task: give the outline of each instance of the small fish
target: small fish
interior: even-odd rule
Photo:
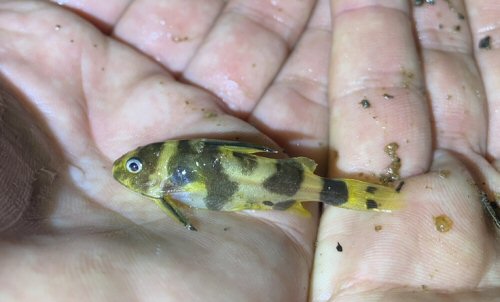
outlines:
[[[339,207],[356,210],[384,211],[389,212],[402,207],[402,198],[394,188],[352,179],[333,179],[323,178],[314,174],[316,163],[311,159],[304,157],[281,159],[269,158],[256,153],[278,153],[270,148],[242,142],[203,139],[171,140],[142,146],[125,154],[115,161],[113,167],[113,177],[125,187],[153,199],[165,212],[191,230],[196,230],[184,214],[182,208],[186,206],[217,211],[264,210],[289,210],[306,215],[310,213],[303,208],[301,202],[308,201],[315,201]]]

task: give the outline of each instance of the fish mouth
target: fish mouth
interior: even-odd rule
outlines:
[[[112,170],[112,174],[114,179],[120,182],[121,182],[118,176],[119,175],[121,174],[119,167],[118,169],[119,164],[119,160],[117,160],[113,163]]]

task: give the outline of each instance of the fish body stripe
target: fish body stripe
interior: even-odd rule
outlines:
[[[251,175],[256,168],[257,168],[258,162],[257,157],[253,155],[243,154],[245,153],[235,152],[233,150],[232,155],[236,160],[241,168],[241,173],[245,175]]]
[[[163,148],[163,143],[156,143],[149,146],[148,150],[143,149],[139,149],[136,153],[136,157],[141,159],[142,165],[142,169],[141,173],[138,173],[136,177],[135,183],[140,184],[140,189],[144,192],[148,192],[150,188],[150,175],[156,172],[160,163],[160,155]]]
[[[341,205],[347,202],[349,195],[347,186],[344,181],[324,178],[322,178],[323,184],[322,189],[320,193],[320,201],[332,205],[337,205],[335,206]]]
[[[366,208],[369,209],[377,209],[378,207],[378,205],[376,201],[371,199],[367,199],[369,200],[366,200]]]
[[[171,158],[168,164],[172,182],[178,180],[178,182],[171,185],[181,187],[196,182],[202,182],[206,190],[206,195],[204,199],[206,207],[211,210],[221,210],[224,206],[238,190],[238,183],[231,180],[224,170],[221,161],[223,160],[224,154],[220,152],[218,146],[213,146],[200,144],[200,141],[190,141],[184,140],[178,142],[176,153]]]
[[[288,196],[294,196],[299,190],[303,182],[304,178],[304,169],[301,163],[298,162],[292,158],[293,159],[287,159],[277,160],[276,165],[276,172],[272,175],[263,181],[263,186],[267,191],[278,194]]]

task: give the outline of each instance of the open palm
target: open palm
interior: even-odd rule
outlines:
[[[145,1],[67,2],[67,8],[40,1],[0,1],[0,75],[45,133],[42,140],[49,142],[37,178],[51,180],[50,190],[36,205],[28,204],[10,212],[16,221],[0,216],[5,239],[0,242],[0,300],[32,300],[43,295],[47,300],[230,301],[298,301],[311,300],[364,301],[368,298],[397,301],[408,295],[432,297],[443,292],[486,299],[495,293],[500,271],[496,258],[497,241],[485,221],[475,186],[464,162],[477,180],[486,179],[485,187],[498,188],[498,176],[493,167],[500,150],[493,137],[500,118],[495,118],[495,82],[499,75],[483,60],[498,60],[494,50],[477,53],[474,61],[468,25],[476,32],[485,25],[473,17],[482,9],[471,4],[467,15],[462,5],[442,3],[413,10],[425,70],[421,70],[412,32],[412,11],[405,1],[385,6],[352,7],[351,1],[306,1],[285,3],[256,1],[192,1]],[[398,142],[403,176],[409,177],[402,191],[408,208],[394,214],[371,214],[329,208],[323,213],[318,231],[316,220],[283,212],[227,213],[193,210],[191,218],[200,232],[190,232],[168,218],[150,201],[121,187],[110,176],[112,160],[136,146],[178,137],[207,137],[244,140],[271,145],[278,143],[289,155],[306,155],[320,163],[319,174],[327,171],[328,150],[336,150],[337,156],[330,156],[333,175],[357,177],[381,173],[391,160],[384,152],[385,144]],[[445,214],[455,223],[449,233],[436,232],[433,217]],[[439,23],[452,29],[445,31],[428,30]],[[370,101],[369,109],[359,105],[364,97]],[[342,253],[336,250],[338,242],[344,247]],[[430,169],[431,173],[411,178]]]

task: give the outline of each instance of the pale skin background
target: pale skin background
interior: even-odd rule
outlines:
[[[436,1],[436,5],[413,8],[408,1],[344,0],[321,1],[121,0],[67,0],[61,6],[45,1],[0,1],[0,76],[43,130],[54,162],[39,171],[53,178],[51,193],[32,214],[31,228],[16,227],[23,221],[11,221],[0,240],[0,300],[5,301],[73,301],[402,301],[491,301],[500,295],[500,267],[498,234],[484,216],[473,180],[493,191],[500,191],[499,167],[500,147],[500,43],[500,9],[496,0]],[[285,148],[289,156],[306,155],[320,163],[318,172],[335,176],[378,175],[391,162],[383,150],[385,143],[399,143],[406,208],[394,214],[362,213],[327,207],[319,221],[285,213],[224,213],[197,210],[189,213],[200,232],[190,232],[166,217],[152,202],[124,189],[112,179],[110,169],[114,158],[139,145],[170,138],[204,136],[241,139]],[[454,222],[451,232],[437,233],[432,216],[447,214]],[[478,50],[478,40],[491,34],[493,50]],[[359,103],[366,96],[373,106],[363,110]],[[343,253],[336,252],[337,241],[343,245]],[[394,100],[384,100],[383,93],[394,95]]]

